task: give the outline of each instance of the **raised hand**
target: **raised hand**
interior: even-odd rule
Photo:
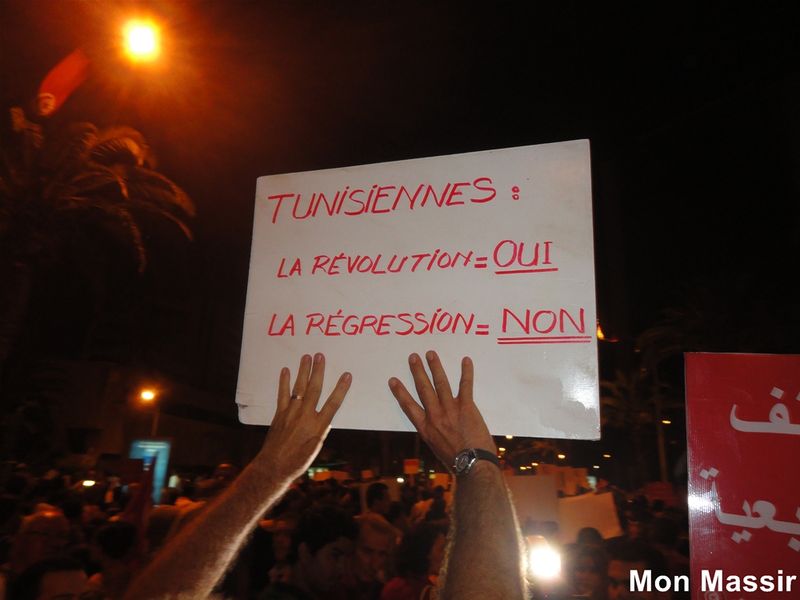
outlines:
[[[483,418],[473,400],[473,363],[469,357],[462,358],[461,377],[457,396],[453,396],[449,382],[437,354],[430,350],[426,356],[432,379],[432,383],[419,356],[413,353],[409,358],[409,364],[422,407],[399,380],[393,377],[389,381],[389,387],[403,411],[438,458],[449,468],[453,466],[456,454],[467,448],[480,448],[496,453],[497,449]]]
[[[276,412],[260,455],[272,463],[281,477],[296,478],[306,470],[318,453],[329,430],[332,420],[342,403],[352,381],[350,373],[346,372],[341,375],[334,389],[321,409],[317,412],[317,406],[321,393],[324,379],[325,357],[319,353],[312,358],[309,354],[301,358],[296,378],[290,394],[290,370],[284,367],[280,373]]]

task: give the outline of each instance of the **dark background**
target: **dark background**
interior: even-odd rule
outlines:
[[[97,2],[4,0],[0,6],[0,92],[4,107],[27,102],[48,70],[75,47],[84,47],[94,62],[91,77],[53,118],[54,126],[76,120],[135,126],[147,137],[160,159],[159,169],[187,190],[198,206],[194,244],[153,240],[155,259],[137,291],[145,308],[128,321],[109,360],[132,361],[214,394],[231,416],[246,288],[255,181],[257,176],[583,138],[592,142],[598,313],[606,335],[620,340],[614,345],[601,342],[601,371],[607,379],[617,370],[636,369],[640,334],[657,325],[671,327],[684,350],[800,353],[796,287],[800,233],[800,55],[797,14],[792,2],[732,6],[721,1],[657,6],[600,3],[262,2]],[[154,15],[164,26],[165,58],[157,68],[132,70],[118,62],[112,42],[117,22],[132,9]],[[38,343],[51,354],[86,358],[87,346],[75,343],[83,331],[81,291],[57,286],[63,298]],[[663,376],[676,389],[683,385],[680,352],[666,361]]]

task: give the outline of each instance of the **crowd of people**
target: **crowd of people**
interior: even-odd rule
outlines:
[[[406,414],[440,459],[456,471],[454,490],[432,486],[427,478],[407,479],[394,501],[384,482],[314,481],[303,475],[323,442],[330,420],[346,394],[351,379],[344,373],[321,410],[317,406],[324,369],[324,356],[304,357],[291,391],[288,369],[282,370],[277,411],[261,453],[240,473],[226,464],[211,477],[168,490],[161,505],[150,506],[148,485],[107,486],[108,476],[86,486],[86,475],[75,477],[53,470],[38,477],[23,465],[10,465],[3,475],[0,508],[0,600],[137,599],[214,597],[273,600],[318,599],[394,600],[546,597],[551,598],[670,598],[664,594],[632,594],[628,585],[630,569],[652,569],[655,575],[688,573],[685,514],[639,499],[619,503],[627,535],[605,541],[596,530],[584,529],[572,546],[557,547],[557,530],[550,528],[550,543],[563,554],[563,572],[551,582],[531,578],[525,548],[500,471],[490,460],[474,460],[459,468],[456,457],[465,449],[478,448],[496,454],[496,448],[471,397],[472,364],[465,358],[458,394],[454,396],[435,353],[428,353],[429,378],[416,354],[410,361],[421,406],[395,378],[389,385]]]

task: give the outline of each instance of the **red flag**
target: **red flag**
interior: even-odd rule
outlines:
[[[76,49],[55,66],[45,77],[40,86],[37,97],[37,111],[40,116],[50,116],[62,105],[74,90],[85,80],[88,73],[89,59],[82,50]]]

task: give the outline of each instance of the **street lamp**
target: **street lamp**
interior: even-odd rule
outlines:
[[[123,29],[125,55],[134,62],[150,62],[156,59],[160,53],[160,37],[158,28],[152,21],[132,20],[126,23]]]
[[[145,405],[154,404],[154,411],[151,426],[150,437],[156,437],[160,415],[160,409],[159,405],[156,401],[158,394],[155,389],[146,387],[141,389],[139,395],[140,402]]]

